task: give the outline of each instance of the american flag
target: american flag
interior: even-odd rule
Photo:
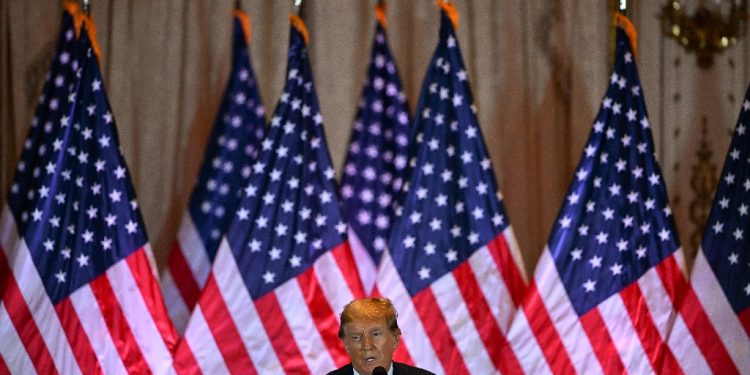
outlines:
[[[179,332],[183,331],[207,278],[222,236],[226,232],[241,198],[241,188],[246,185],[252,170],[251,166],[264,132],[264,111],[250,63],[248,47],[249,37],[249,16],[237,9],[234,14],[233,47],[233,57],[229,80],[220,109],[216,118],[199,177],[191,196],[188,208],[183,216],[176,240],[169,256],[167,268],[162,276],[162,286],[171,317]]]
[[[363,293],[346,236],[346,226],[340,213],[332,165],[329,156],[306,46],[307,32],[300,18],[292,16],[286,84],[254,164],[252,173],[230,227],[220,245],[205,287],[194,310],[176,355],[176,367],[189,371],[272,374],[277,373],[324,373],[348,362],[348,357],[337,336],[338,316],[344,305]]]
[[[748,125],[750,121],[750,88],[746,94],[729,149],[710,215],[707,222],[701,247],[697,255],[691,277],[691,286],[684,299],[679,305],[681,319],[676,321],[668,343],[685,370],[696,373],[712,373],[723,374],[750,373],[750,238],[750,233],[744,233],[750,226],[750,146]]]
[[[525,277],[520,254],[507,218],[478,122],[454,27],[448,12],[455,15],[455,10],[449,3],[441,2],[442,11],[439,42],[424,81],[412,133],[412,159],[402,203],[398,209],[387,250],[384,254],[377,283],[377,292],[391,299],[399,312],[403,336],[395,358],[438,373],[459,374],[464,373],[485,374],[494,373],[499,369],[512,369],[514,365],[498,355],[513,314],[525,290]]]
[[[406,102],[393,58],[388,47],[384,21],[385,6],[380,5],[375,8],[380,21],[376,23],[371,60],[359,109],[353,128],[342,180],[342,213],[350,226],[349,239],[365,289],[368,293],[374,286],[377,267],[389,236],[395,198],[403,183],[403,174],[407,164],[407,155],[409,120]]]
[[[2,295],[0,306],[0,352],[4,368],[13,373],[168,373],[172,371],[172,352],[176,343],[176,334],[169,320],[158,285],[146,235],[125,161],[120,152],[113,116],[105,93],[97,58],[86,28],[93,26],[86,17],[80,38],[76,42],[70,16],[65,16],[61,40],[33,125],[32,131],[19,164],[8,202],[0,220],[0,268]]]
[[[654,146],[633,50],[625,29],[634,37],[634,28],[624,16],[618,14],[614,71],[576,172],[522,305],[514,319],[508,335],[510,344],[503,352],[504,358],[518,360],[526,373],[649,373],[653,372],[680,373],[680,366],[665,343],[675,314],[672,301],[679,296],[678,284],[686,282],[682,273],[682,254],[668,202],[666,188],[653,153]]]

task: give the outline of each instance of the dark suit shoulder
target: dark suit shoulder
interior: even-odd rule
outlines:
[[[429,371],[402,363],[397,362],[393,362],[394,366],[394,370],[393,375],[436,375]]]
[[[347,365],[341,367],[335,370],[328,373],[327,375],[353,375],[353,368],[351,364],[347,364]]]

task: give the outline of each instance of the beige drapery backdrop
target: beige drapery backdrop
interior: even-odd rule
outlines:
[[[594,0],[454,0],[460,15],[459,40],[467,67],[483,132],[505,200],[506,208],[523,253],[527,272],[531,272],[545,243],[577,163],[608,80],[612,56],[611,1]],[[92,0],[92,13],[96,21],[106,87],[153,248],[159,264],[163,266],[194,181],[226,81],[230,62],[232,0]],[[706,70],[697,69],[694,57],[660,34],[658,15],[662,1],[652,0],[631,1],[630,15],[639,32],[639,68],[658,152],[683,245],[691,259],[700,234],[748,79],[749,45],[743,39]],[[340,170],[366,69],[374,24],[372,0],[305,0],[311,59],[332,158]],[[5,198],[54,47],[62,8],[59,0],[4,0],[0,4],[0,193]],[[439,14],[433,0],[391,0],[387,10],[389,41],[413,112],[421,82],[437,40]],[[243,0],[243,8],[252,15],[251,57],[269,118],[283,85],[291,0]],[[698,157],[701,141],[711,156]],[[702,0],[686,0],[689,10]]]

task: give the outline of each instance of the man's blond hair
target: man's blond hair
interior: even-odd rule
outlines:
[[[397,313],[394,306],[388,298],[380,297],[368,297],[354,300],[345,306],[340,317],[340,326],[338,335],[342,340],[345,336],[344,331],[344,325],[355,320],[364,320],[368,321],[375,320],[384,319],[392,334],[400,336],[401,332],[397,322]]]

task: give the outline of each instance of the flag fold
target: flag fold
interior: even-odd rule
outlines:
[[[177,329],[182,332],[207,278],[222,236],[227,231],[241,198],[239,191],[246,185],[252,170],[251,166],[264,132],[264,111],[249,58],[249,25],[246,30],[243,25],[249,18],[244,11],[236,10],[233,23],[232,65],[228,82],[221,105],[215,120],[198,179],[191,195],[188,207],[184,214],[162,278],[162,285],[171,317]]]
[[[403,336],[395,358],[438,373],[460,374],[465,373],[484,374],[507,368],[514,368],[514,364],[503,360],[498,354],[512,316],[526,288],[520,254],[508,220],[479,125],[454,26],[448,14],[457,15],[450,4],[442,4],[439,41],[425,77],[410,136],[410,162],[387,249],[383,257],[377,283],[377,292],[391,299],[399,312]]]
[[[407,105],[395,63],[388,46],[385,26],[384,7],[376,7],[376,13],[381,17],[376,24],[371,59],[363,92],[351,135],[341,183],[342,213],[350,226],[349,239],[365,290],[370,293],[374,285],[378,266],[382,253],[386,247],[394,214],[395,197],[403,184],[403,176],[407,163],[409,120]]]
[[[747,125],[750,121],[750,89],[748,89],[737,121],[709,216],[704,230],[702,242],[695,261],[690,280],[691,288],[679,305],[681,319],[676,323],[669,341],[673,351],[685,370],[697,373],[736,374],[750,374],[750,242],[745,232],[750,226],[750,166],[748,160],[750,153]]]
[[[508,335],[510,344],[503,351],[504,358],[516,358],[526,373],[649,373],[653,372],[680,373],[680,367],[666,343],[675,312],[673,301],[684,293],[685,278],[682,273],[682,254],[668,202],[666,188],[655,157],[651,129],[630,40],[622,28],[617,27],[615,63],[606,93],[546,247],[541,256],[528,292],[513,322]]]
[[[338,337],[338,316],[347,302],[364,295],[346,238],[346,226],[340,213],[334,172],[329,156],[304,36],[304,24],[297,19],[291,29],[285,85],[246,186],[241,189],[242,197],[227,233],[221,241],[210,273],[176,354],[177,371],[212,373],[326,373],[347,362],[348,357]]]
[[[176,334],[169,320],[161,295],[145,231],[128,170],[120,150],[114,119],[105,91],[97,57],[93,51],[92,38],[84,25],[93,25],[87,18],[77,41],[70,16],[65,15],[57,52],[11,190],[7,205],[0,220],[0,257],[2,302],[0,306],[0,324],[3,339],[0,343],[0,355],[11,373],[170,373],[172,369],[172,352],[176,344]]]

